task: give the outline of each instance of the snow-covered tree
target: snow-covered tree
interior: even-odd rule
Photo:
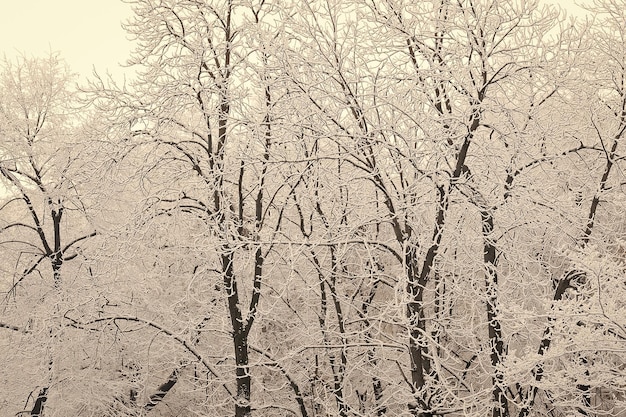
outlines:
[[[84,176],[83,144],[77,134],[80,118],[77,113],[75,94],[72,90],[72,76],[64,62],[55,53],[45,58],[19,57],[16,61],[3,60],[0,78],[0,173],[2,194],[0,238],[3,262],[1,319],[3,330],[17,333],[8,336],[9,344],[2,349],[9,354],[3,358],[3,369],[8,373],[15,373],[27,363],[28,368],[18,383],[3,385],[3,392],[9,394],[6,399],[29,404],[32,415],[41,415],[48,397],[64,377],[63,348],[67,335],[63,330],[62,316],[73,302],[70,289],[75,285],[75,274],[82,258],[81,245],[96,233],[89,224],[80,192]],[[28,392],[32,389],[31,401],[27,401]],[[77,264],[68,270],[67,263]],[[14,349],[14,343],[25,348]]]
[[[0,330],[8,335],[2,359],[37,371],[12,388],[20,399],[37,387],[26,408],[29,414],[54,413],[85,415],[222,415],[453,416],[608,415],[621,413],[626,395],[624,364],[624,255],[622,141],[626,125],[624,1],[596,0],[585,23],[568,20],[562,12],[537,0],[349,0],[345,1],[131,0],[134,16],[125,26],[138,42],[130,61],[138,76],[126,86],[95,77],[85,89],[79,114],[64,69],[53,59],[6,64],[0,131],[4,206],[0,210],[3,275],[7,290]],[[40,344],[20,352],[19,345],[35,341]]]

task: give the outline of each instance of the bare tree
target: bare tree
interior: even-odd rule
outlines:
[[[536,1],[499,0],[339,1],[132,0],[134,16],[125,27],[139,42],[130,62],[138,69],[137,79],[124,86],[95,77],[88,89],[85,113],[91,147],[78,147],[75,133],[78,117],[66,105],[72,93],[38,111],[48,94],[31,93],[43,85],[63,85],[66,78],[38,63],[28,79],[13,66],[2,81],[7,85],[0,130],[11,142],[2,143],[0,170],[8,197],[0,212],[5,281],[9,289],[0,329],[20,341],[45,341],[45,348],[31,348],[46,360],[47,383],[29,381],[28,414],[57,409],[55,395],[70,393],[82,382],[93,394],[86,409],[70,403],[60,412],[101,415],[233,414],[237,417],[286,415],[477,416],[508,417],[617,414],[626,397],[624,362],[625,233],[621,143],[626,130],[624,90],[623,1],[599,0],[590,9],[596,20],[570,22],[555,8]],[[56,371],[64,361],[53,350],[71,336],[78,340],[70,351],[77,362],[62,375]],[[38,305],[43,299],[50,321],[43,326],[26,319]]]
[[[64,294],[63,269],[65,263],[81,256],[80,245],[95,234],[88,224],[80,193],[81,176],[77,172],[82,164],[80,139],[75,136],[80,121],[73,106],[76,102],[71,84],[72,76],[63,61],[55,53],[45,58],[20,57],[14,62],[6,60],[2,64],[0,107],[0,133],[2,137],[0,171],[3,188],[1,243],[4,254],[13,266],[13,271],[5,270],[12,278],[11,282],[4,279],[3,313],[17,318],[22,324],[17,327],[6,327],[35,334],[48,333],[49,341],[31,338],[31,343],[48,345],[47,351],[40,352],[47,365],[37,378],[43,386],[36,397],[30,415],[42,415],[47,397],[58,377],[58,370],[54,369],[59,341]],[[53,307],[52,318],[32,316],[32,298],[41,298],[44,305]],[[34,320],[42,321],[31,325]]]
[[[289,129],[282,126],[284,87],[279,84],[272,52],[280,41],[280,9],[264,1],[245,5],[230,1],[217,2],[177,1],[168,3],[142,0],[134,2],[136,15],[126,28],[142,42],[131,61],[142,68],[131,94],[99,85],[98,105],[123,115],[116,122],[127,127],[122,138],[138,159],[150,154],[150,163],[139,167],[144,194],[144,224],[166,224],[168,218],[184,221],[193,228],[196,238],[205,242],[201,257],[190,260],[195,264],[186,266],[186,273],[214,283],[212,290],[213,302],[225,303],[229,326],[221,330],[231,336],[232,351],[224,360],[233,370],[234,393],[231,399],[237,417],[251,414],[253,369],[251,342],[265,283],[274,272],[265,265],[273,256],[276,235],[280,231],[285,201],[300,182],[299,166],[306,168],[306,164],[295,164],[286,160],[294,147]],[[222,349],[205,328],[222,324],[221,310],[216,317],[206,312],[198,316],[196,344]],[[177,382],[170,376],[168,388],[150,399],[151,410]],[[192,244],[181,235],[175,239],[159,238],[165,246]]]

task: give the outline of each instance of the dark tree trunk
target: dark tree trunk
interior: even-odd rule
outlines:
[[[145,411],[150,411],[160,403],[168,392],[174,387],[178,380],[178,369],[175,369],[169,376],[167,381],[158,387],[156,392],[152,395],[147,403],[144,407]],[[132,389],[131,394],[132,396]]]
[[[509,417],[508,400],[503,390],[504,384],[504,376],[499,368],[504,354],[505,348],[502,336],[502,329],[498,317],[498,276],[496,268],[497,258],[497,251],[492,236],[494,225],[493,214],[487,210],[481,210],[483,242],[484,251],[483,256],[484,261],[487,298],[486,304],[488,323],[488,334],[491,352],[490,357],[494,373],[492,377],[492,398],[493,404],[492,417]]]
[[[565,277],[560,280],[555,290],[553,301],[557,301],[561,300],[566,291],[571,287],[571,282],[581,278],[582,274],[577,271],[570,271]],[[541,341],[538,350],[538,355],[544,355],[549,348],[552,340],[552,329],[554,325],[555,318],[550,316]],[[526,404],[519,412],[518,417],[527,417],[532,410],[538,389],[536,385],[530,388],[526,396]],[[532,373],[536,382],[540,382],[542,380],[544,373],[543,365],[540,363],[533,368]]]
[[[426,327],[423,306],[423,293],[426,282],[421,279],[418,275],[417,247],[411,245],[406,248],[405,259],[408,279],[407,290],[409,297],[406,314],[409,321],[409,353],[411,369],[411,381],[413,388],[416,392],[424,387],[426,382],[426,377],[431,369],[427,346],[425,338]],[[411,413],[416,416],[426,417],[430,417],[434,414],[421,411],[430,408],[429,404],[418,394],[414,396],[417,404],[410,404],[409,407]]]
[[[31,411],[31,416],[41,416],[43,412],[45,403],[47,400],[48,387],[43,387],[40,391],[33,407]]]
[[[360,316],[363,320],[365,327],[365,339],[366,343],[373,343],[374,341],[372,337],[371,324],[368,315],[368,311],[374,300],[381,280],[377,277],[371,287],[367,298],[363,300],[361,308]],[[378,376],[374,375],[372,377],[372,386],[374,397],[376,415],[380,417],[386,414],[387,408],[382,404],[383,400],[383,385],[381,380]],[[376,356],[375,348],[370,348],[367,353],[368,361],[374,369],[378,363],[378,359]],[[382,272],[382,267],[375,261],[372,266],[371,275],[376,276]],[[364,403],[365,398],[363,398]]]
[[[222,247],[222,266],[224,277],[225,289],[227,292],[229,315],[231,320],[232,332],[236,371],[236,388],[235,417],[243,417],[250,416],[251,412],[250,400],[251,398],[251,379],[249,371],[248,333],[242,315],[237,284],[234,271],[234,255],[232,251],[228,246]]]

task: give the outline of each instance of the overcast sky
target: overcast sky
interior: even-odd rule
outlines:
[[[115,77],[122,77],[123,71],[118,64],[125,63],[133,47],[121,25],[131,14],[130,6],[120,0],[0,0],[2,7],[0,17],[0,55],[5,54],[10,58],[19,53],[39,56],[50,51],[60,51],[62,56],[68,63],[72,70],[84,76],[90,75],[94,66],[101,74],[109,70]],[[543,0],[563,5],[576,14],[575,0]]]
[[[10,58],[20,53],[39,56],[52,51],[59,51],[73,71],[85,75],[91,74],[93,66],[103,73],[108,69],[117,76],[122,74],[119,64],[125,62],[133,46],[121,26],[121,21],[127,19],[131,14],[130,6],[120,0],[0,0],[2,6],[0,16],[0,53]]]

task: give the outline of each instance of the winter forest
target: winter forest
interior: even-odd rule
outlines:
[[[59,54],[3,60],[0,70],[0,412],[1,416],[154,416],[315,417],[326,416],[507,417],[626,416],[626,14],[626,0],[594,0],[584,19],[571,19],[562,10],[536,0],[131,0],[133,15],[123,26],[138,45],[128,61],[138,76],[124,83],[98,73],[80,84]]]

